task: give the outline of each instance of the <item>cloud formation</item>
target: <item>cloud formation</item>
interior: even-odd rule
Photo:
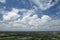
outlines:
[[[3,20],[15,20],[19,17],[21,16],[17,14],[18,12],[18,10],[13,8],[11,12],[7,12],[7,14],[3,15]]]
[[[5,0],[0,0],[1,3],[5,3],[7,1]]]
[[[41,10],[45,10],[55,5],[58,1],[59,0],[53,0],[55,1],[51,0],[32,0],[34,4],[36,4]]]
[[[35,11],[34,9],[29,10],[23,9],[12,9],[12,11],[8,12],[7,13],[3,15],[3,21],[0,21],[0,32],[1,30],[4,31],[59,31],[60,29],[60,19],[54,20],[49,16],[47,15],[43,15],[40,19],[37,14],[35,14],[34,15]],[[17,12],[22,12],[24,14],[22,16],[24,17],[22,19],[18,18],[21,16],[17,14],[19,13]],[[33,16],[30,15],[34,14]]]

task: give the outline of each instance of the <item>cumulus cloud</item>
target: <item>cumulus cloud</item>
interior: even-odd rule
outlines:
[[[7,1],[5,0],[0,0],[0,2],[5,3]]]
[[[54,3],[53,0],[32,0],[41,10],[45,10],[55,5],[58,1],[59,0],[54,0]]]
[[[17,19],[20,15],[17,14],[18,10],[16,9],[12,9],[12,11],[11,12],[7,12],[7,14],[3,15],[3,20],[13,20]]]
[[[26,9],[12,9],[12,11],[8,12],[7,13],[3,15],[3,21],[0,21],[0,29],[1,31],[59,31],[60,30],[60,19],[54,20],[49,16],[48,15],[44,15],[40,19],[37,14],[34,14],[35,13],[35,10],[34,9],[31,9],[31,10],[26,10]],[[23,13],[23,15],[22,14],[23,18],[21,19],[19,18],[20,17],[20,15],[18,15],[19,10],[21,12]],[[30,16],[30,15],[34,14],[33,16]],[[18,18],[18,19],[17,19]]]

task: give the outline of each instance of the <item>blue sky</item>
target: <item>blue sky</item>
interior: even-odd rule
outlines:
[[[0,31],[59,31],[60,29],[60,0],[0,0]]]

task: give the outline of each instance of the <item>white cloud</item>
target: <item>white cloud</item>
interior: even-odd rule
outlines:
[[[7,1],[5,0],[0,0],[0,2],[5,3]]]
[[[52,1],[53,0],[32,0],[41,10],[45,10],[55,5],[58,1],[59,0],[54,0],[53,4]]]
[[[7,12],[7,14],[4,14],[3,19],[4,21],[0,21],[0,30],[2,30],[3,31],[4,30],[4,31],[7,31],[8,30],[8,31],[59,31],[60,30],[60,19],[59,20],[57,19],[57,20],[53,20],[50,16],[47,15],[44,15],[41,18],[38,17],[38,15],[35,14],[33,16],[30,16],[32,14],[36,11],[32,9],[31,10],[26,10],[24,9],[24,11],[22,9],[19,10],[19,9],[13,9],[11,12]],[[20,16],[18,14],[19,11],[23,13],[23,18],[22,19],[18,18]],[[6,21],[6,20],[10,20],[10,21]],[[22,11],[20,11],[20,10],[22,10]],[[17,18],[18,18],[18,19]],[[17,20],[16,19],[17,19]]]
[[[12,11],[11,12],[7,12],[4,16],[3,14],[3,20],[14,20],[18,18],[19,17],[21,16],[19,15],[18,14],[18,10],[16,9],[12,9]]]

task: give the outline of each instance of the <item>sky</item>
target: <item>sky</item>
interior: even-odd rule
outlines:
[[[60,31],[60,0],[0,0],[0,31]]]

